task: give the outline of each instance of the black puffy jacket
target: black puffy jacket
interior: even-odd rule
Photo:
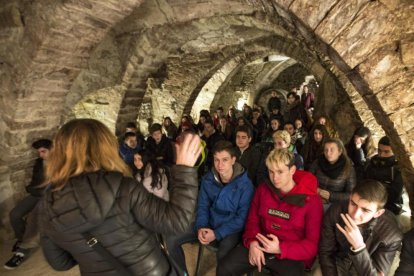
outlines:
[[[51,266],[57,270],[66,270],[78,264],[82,275],[118,275],[111,263],[104,259],[92,248],[87,245],[81,233],[88,231],[94,235],[104,247],[130,271],[135,275],[166,275],[169,270],[169,263],[161,250],[154,233],[170,234],[187,231],[194,211],[198,189],[197,174],[195,169],[183,166],[173,166],[171,171],[170,188],[170,201],[166,202],[150,193],[140,184],[133,179],[124,177],[120,173],[100,171],[92,173],[86,173],[70,179],[62,190],[54,192],[48,191],[40,203],[41,225],[41,244],[46,258]]]

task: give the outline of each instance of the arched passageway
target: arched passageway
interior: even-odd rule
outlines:
[[[211,82],[215,90],[208,93],[211,108],[215,108],[220,102],[229,103],[238,98],[228,94],[232,81],[254,61],[272,55],[283,55],[298,63],[313,75],[320,84],[318,108],[331,115],[340,129],[351,129],[363,123],[369,127],[379,136],[385,133],[391,138],[394,150],[400,162],[409,193],[414,199],[414,156],[413,107],[414,71],[413,5],[408,1],[308,1],[304,0],[268,1],[166,1],[152,0],[92,1],[4,1],[0,8],[0,93],[1,97],[0,144],[2,151],[0,167],[0,203],[1,231],[6,237],[9,232],[7,213],[17,199],[21,198],[30,170],[33,157],[29,145],[38,137],[51,137],[64,121],[77,116],[92,116],[105,119],[107,124],[118,133],[128,121],[138,119],[144,126],[148,118],[160,119],[166,114],[179,119],[183,113],[190,113]],[[264,70],[249,87],[249,98],[254,99],[277,79],[289,66],[278,71],[269,61],[259,65]]]

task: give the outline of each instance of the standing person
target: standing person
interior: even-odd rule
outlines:
[[[274,110],[276,110],[278,111],[274,113],[278,113],[281,111],[282,105],[280,98],[279,99],[277,91],[273,90],[271,93],[271,97],[269,99],[267,104],[267,108],[269,113],[273,113]]]
[[[327,139],[323,146],[323,153],[311,166],[309,170],[312,173],[317,177],[319,185],[318,192],[325,205],[325,209],[327,209],[331,203],[348,199],[352,190],[357,183],[355,171],[350,160],[346,154],[346,152],[342,142],[338,139]]]
[[[309,89],[308,85],[304,85],[303,88],[303,92],[301,96],[301,102],[305,110],[311,113],[314,107],[314,103],[315,97],[313,92],[309,90]]]
[[[250,179],[256,188],[258,183],[257,180],[257,173],[260,162],[261,155],[258,150],[251,146],[252,136],[252,130],[247,126],[238,126],[236,129],[236,154],[237,160],[247,171]]]
[[[291,92],[287,94],[287,104],[285,112],[283,116],[284,121],[287,122],[293,122],[297,119],[301,119],[304,123],[306,126],[308,123],[308,118],[305,110],[303,106],[300,101],[301,100],[297,100],[297,98],[295,94]]]
[[[321,201],[317,194],[317,179],[311,174],[304,171],[296,171],[293,154],[285,150],[274,149],[265,160],[269,171],[270,181],[262,184],[256,190],[245,226],[243,237],[243,245],[236,246],[220,263],[217,270],[217,276],[240,275],[252,271],[257,267],[259,272],[264,265],[271,270],[272,275],[305,275],[304,269],[311,267],[317,254],[323,210]]]
[[[361,185],[357,185],[353,190],[349,199],[344,201],[333,204],[328,210],[325,215],[322,228],[321,240],[319,248],[319,259],[321,268],[323,275],[348,275],[353,276],[359,275],[370,276],[387,275],[397,251],[401,247],[402,233],[398,226],[398,222],[393,214],[383,208],[387,200],[386,190],[380,182],[373,180],[365,180]]]
[[[36,150],[38,155],[33,168],[31,181],[27,187],[26,185],[26,190],[29,194],[12,209],[9,215],[10,217],[10,222],[17,240],[12,249],[13,257],[5,263],[4,268],[11,270],[15,269],[28,258],[32,250],[33,249],[38,246],[38,231],[36,206],[44,192],[43,188],[39,187],[44,181],[44,169],[49,158],[49,153],[52,145],[52,141],[48,139],[41,139],[32,143],[32,148]]]
[[[378,154],[374,156],[368,161],[368,165],[365,169],[365,178],[370,179],[374,179],[381,182],[386,187],[388,198],[387,202],[385,205],[385,209],[389,210],[396,215],[400,214],[402,210],[403,198],[402,200],[403,187],[404,187],[400,169],[399,170],[398,162],[395,157],[388,137],[384,136],[379,140],[378,147]]]
[[[349,157],[352,161],[354,165],[356,171],[358,181],[359,180],[363,179],[364,169],[368,160],[375,154],[375,147],[373,139],[370,130],[366,127],[358,127],[355,131],[351,139],[346,146],[346,149]]]
[[[254,111],[253,112],[252,115],[251,124],[255,130],[258,135],[257,136],[256,142],[260,142],[262,137],[263,136],[266,129],[266,123],[261,114],[260,109],[256,108],[252,110]]]
[[[156,160],[154,155],[150,152],[146,150],[142,150],[134,153],[134,164],[135,168],[133,171],[134,175],[138,182],[142,184],[147,190],[160,198],[164,199],[165,201],[169,201],[168,182],[168,168],[161,163]]]
[[[244,169],[236,160],[235,152],[231,143],[227,141],[219,141],[215,146],[213,150],[214,160],[214,166],[202,179],[200,192],[197,204],[196,219],[194,229],[182,235],[176,236],[171,236],[167,238],[167,246],[170,257],[176,265],[180,275],[189,275],[186,268],[184,252],[181,247],[184,244],[189,242],[198,241],[203,245],[215,244],[218,248],[216,256],[219,265],[224,256],[240,242],[241,235],[254,191],[253,186]]]
[[[192,217],[198,190],[197,172],[193,167],[200,153],[200,141],[198,136],[188,134],[182,143],[176,145],[177,153],[176,165],[171,168],[171,182],[170,201],[167,202],[151,194],[131,176],[130,170],[118,155],[116,138],[104,124],[92,119],[75,119],[65,124],[56,135],[46,171],[46,177],[49,188],[39,205],[41,232],[41,243],[46,259],[55,270],[67,270],[79,263],[81,275],[120,275],[120,270],[115,269],[114,262],[97,250],[97,246],[117,260],[123,268],[133,275],[165,275],[170,271],[170,266],[153,233],[171,234],[186,231]]]
[[[174,152],[172,144],[172,141],[167,138],[162,132],[162,126],[157,123],[153,123],[149,129],[150,135],[147,139],[145,147],[148,151],[152,152],[157,160],[167,166],[174,164]]]

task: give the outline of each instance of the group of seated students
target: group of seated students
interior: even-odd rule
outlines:
[[[164,237],[171,263],[179,275],[188,275],[182,244],[199,240],[202,245],[212,245],[217,247],[217,275],[240,275],[264,267],[277,275],[302,275],[311,268],[318,254],[320,266],[315,275],[387,275],[396,252],[401,247],[402,235],[395,216],[401,213],[403,185],[401,174],[388,137],[380,138],[377,155],[369,129],[365,127],[356,128],[352,138],[346,145],[341,141],[327,116],[320,116],[308,130],[299,117],[294,123],[270,120],[269,131],[255,137],[254,119],[259,117],[231,119],[237,112],[231,107],[227,117],[220,116],[217,125],[205,110],[201,112],[202,122],[194,124],[189,116],[184,116],[178,128],[168,116],[161,125],[156,123],[150,127],[150,136],[142,146],[146,150],[134,151],[132,161],[138,179],[152,173],[152,179],[144,184],[149,191],[168,201],[168,176],[168,167],[172,159],[168,157],[173,151],[171,143],[160,141],[175,141],[184,131],[198,132],[204,142],[205,152],[205,169],[201,175],[201,183],[194,224],[186,233]],[[404,271],[414,264],[412,257],[408,257],[408,266],[402,263],[396,275],[407,275]],[[226,134],[226,128],[236,123],[230,134]],[[120,154],[126,156],[121,145]],[[150,169],[146,168],[143,164],[150,164]],[[125,134],[125,145],[129,135]],[[271,136],[271,142],[265,136]],[[124,161],[131,163],[131,158]]]
[[[169,190],[170,168],[175,159],[174,143],[180,143],[186,131],[201,135],[203,151],[197,163],[201,184],[193,226],[184,233],[163,237],[173,269],[180,275],[188,275],[182,244],[197,241],[204,245],[217,247],[217,275],[240,275],[264,267],[277,275],[304,275],[305,271],[310,269],[319,255],[320,269],[315,272],[325,275],[387,275],[396,252],[401,246],[402,234],[395,217],[401,213],[403,183],[398,163],[394,156],[388,136],[379,140],[377,154],[369,129],[365,127],[357,128],[349,142],[345,146],[327,116],[321,116],[312,123],[303,117],[312,107],[289,92],[286,108],[282,106],[275,93],[269,101],[269,116],[259,107],[245,107],[241,116],[237,117],[237,110],[232,106],[225,117],[222,107],[212,116],[204,109],[200,114],[200,122],[196,125],[189,116],[184,115],[178,128],[168,116],[161,124],[152,124],[149,129],[149,136],[146,140],[134,123],[128,123],[125,132],[119,139],[119,154],[132,170],[134,177],[152,194],[169,202]],[[14,269],[26,258],[30,249],[37,245],[35,220],[22,220],[30,212],[34,213],[38,195],[34,195],[33,200],[20,203],[11,213],[11,219],[18,241],[13,248],[14,256],[4,267]],[[414,235],[409,233],[405,239],[397,275],[411,275],[414,271]],[[33,144],[40,157],[34,171],[32,184],[37,186],[42,177],[36,172],[42,172],[51,144],[50,140],[41,140]]]

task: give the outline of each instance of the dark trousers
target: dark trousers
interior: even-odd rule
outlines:
[[[166,238],[166,242],[167,248],[169,255],[170,260],[180,275],[184,275],[184,273],[188,273],[186,266],[185,260],[185,256],[183,250],[181,246],[186,243],[199,241],[198,240],[197,234],[193,231],[179,235]],[[228,253],[231,250],[240,242],[241,233],[236,233],[231,235],[230,235],[219,241],[215,241],[211,244],[219,248],[216,254],[218,264]]]
[[[29,195],[26,197],[16,205],[16,207],[11,210],[10,215],[10,219],[11,225],[15,233],[16,238],[20,241],[22,241],[26,228],[26,223],[25,218],[34,208],[39,200],[39,198],[31,195]]]
[[[217,276],[228,276],[232,275],[237,276],[242,275],[246,273],[254,271],[258,267],[252,266],[249,262],[249,250],[240,244],[228,253],[226,257],[222,259],[217,268]],[[305,275],[304,268],[304,264],[302,261],[286,260],[288,259],[281,260],[276,258],[275,255],[265,253],[265,260],[266,268],[270,270],[272,275],[278,275],[301,276]]]

